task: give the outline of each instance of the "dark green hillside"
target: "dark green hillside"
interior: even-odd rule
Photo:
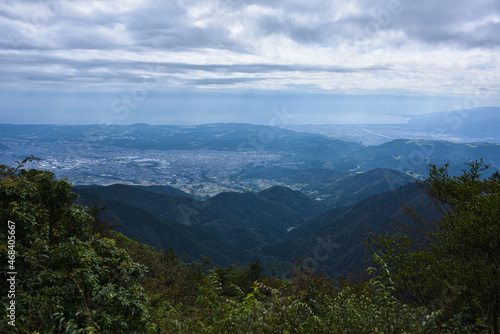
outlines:
[[[413,182],[393,191],[392,191],[372,196],[357,204],[348,207],[338,208],[324,213],[306,222],[289,232],[289,240],[277,246],[266,249],[266,253],[273,254],[282,260],[303,259],[310,258],[310,262],[318,265],[317,269],[334,277],[349,270],[363,268],[363,258],[366,254],[364,250],[363,237],[368,231],[367,227],[375,232],[380,233],[390,230],[395,226],[394,219],[405,220],[406,216],[401,209],[401,202],[414,207],[421,206],[430,207],[430,201],[426,193]],[[330,246],[324,248],[325,244]]]
[[[201,202],[189,197],[163,194],[146,190],[131,186],[120,184],[116,184],[108,186],[85,186],[75,187],[75,191],[82,197],[88,199],[96,198],[107,199],[127,204],[147,210],[156,215],[164,219],[175,221],[189,225],[189,216],[181,208],[192,208],[201,207]]]
[[[133,186],[136,188],[144,190],[161,194],[170,195],[193,197],[194,196],[183,191],[173,187],[165,185],[152,185],[150,186]]]
[[[390,169],[382,168],[378,168],[373,170],[362,173],[355,174],[330,183],[316,184],[310,187],[316,189],[324,201],[325,206],[332,208],[351,205],[357,203],[370,196],[396,189],[410,182],[413,182],[415,179],[409,175]]]
[[[285,187],[273,187],[258,193],[222,193],[206,201],[206,207],[200,210],[200,213],[192,216],[201,224],[220,230],[225,238],[245,249],[251,249],[276,243],[285,237],[287,228],[297,225],[323,211],[320,205],[301,193]]]
[[[282,182],[286,184],[322,184],[325,182],[333,182],[348,175],[347,172],[324,168],[306,168],[294,169],[285,167],[269,166],[271,167],[259,166],[242,171],[237,177],[242,180],[263,179],[272,180],[278,182]]]
[[[244,261],[247,257],[246,251],[258,251],[260,247],[274,245],[285,239],[287,229],[315,216],[324,211],[322,206],[301,193],[284,187],[274,187],[258,193],[222,193],[205,201],[200,201],[184,196],[165,195],[126,185],[112,185],[110,186],[94,186],[76,187],[76,191],[87,205],[97,204],[107,206],[109,217],[117,218],[119,225],[117,230],[142,242],[161,248],[175,247],[176,251],[186,252],[190,255],[197,256],[203,254],[204,249],[210,248],[212,252],[204,252],[215,260],[221,259],[225,264],[228,258],[235,262]],[[165,237],[163,233],[170,234]]]
[[[284,261],[311,256],[315,250],[317,237],[341,240],[344,249],[340,255],[330,257],[324,264],[327,272],[334,274],[361,263],[362,253],[362,234],[356,229],[370,226],[381,231],[390,227],[394,218],[401,216],[400,202],[419,203],[421,194],[418,187],[409,185],[391,192],[369,197],[411,181],[411,177],[392,170],[379,169],[358,174],[324,185],[324,192],[331,191],[329,203],[350,204],[365,198],[361,203],[321,214],[325,209],[323,202],[314,201],[300,192],[284,187],[275,186],[258,193],[223,193],[202,202],[192,198],[157,193],[131,186],[124,185],[76,187],[76,191],[89,203],[97,200],[99,204],[108,206],[110,217],[115,217],[120,225],[117,230],[142,242],[161,248],[173,247],[177,251],[196,257],[202,254],[210,255],[217,263],[241,262],[259,255]]]
[[[248,260],[248,255],[244,252],[231,245],[225,240],[214,234],[206,231],[199,225],[190,226],[173,221],[161,218],[153,213],[140,207],[108,199],[101,198],[98,205],[104,205],[110,209],[102,214],[102,218],[110,221],[114,221],[118,226],[114,229],[136,240],[154,247],[158,249],[164,249],[171,247],[176,250],[179,254],[185,254],[188,260],[198,259],[203,255],[210,257],[214,261],[223,265],[228,265],[235,262]]]
[[[93,200],[109,208],[108,218],[116,218],[119,225],[117,230],[140,241],[161,249],[171,247],[194,258],[203,254],[208,255],[217,263],[244,262],[259,256],[286,261],[314,256],[318,243],[318,236],[330,243],[340,243],[340,248],[334,251],[339,253],[329,256],[321,265],[322,270],[334,275],[362,265],[363,249],[362,241],[366,226],[380,232],[391,229],[394,219],[404,219],[404,214],[400,209],[401,201],[415,206],[426,202],[424,193],[413,183],[392,191],[372,196],[357,204],[332,210],[322,214],[323,206],[301,193],[285,187],[273,187],[257,193],[222,193],[205,201],[200,201],[184,196],[164,195],[125,185],[76,187],[77,193],[90,204]],[[366,197],[371,193],[380,192],[394,185],[393,178],[401,182],[410,182],[412,178],[390,170],[380,169],[338,180],[334,187],[337,200],[354,201],[356,197]],[[286,231],[292,227],[291,233]]]
[[[292,208],[296,211],[298,217],[306,217],[313,213],[317,214],[324,209],[315,202],[311,201],[308,197],[300,192],[294,191],[289,188],[280,186],[274,186],[258,193],[258,195],[266,199],[281,205],[285,205]]]

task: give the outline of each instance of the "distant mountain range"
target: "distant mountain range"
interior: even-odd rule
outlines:
[[[456,142],[485,142],[500,143],[500,134],[497,130],[500,126],[500,107],[483,107],[470,109],[453,110],[416,115],[400,115],[408,118],[408,122],[399,124],[351,124],[347,125],[335,124],[313,124],[307,125],[291,124],[284,126],[288,129],[297,131],[324,135],[333,139],[343,140],[371,145],[379,145],[392,140],[403,139],[436,140],[444,140]]]
[[[363,145],[337,140],[333,140],[320,135],[305,133],[274,127],[248,124],[232,123],[220,123],[189,126],[136,124],[124,126],[74,125],[22,125],[0,124],[0,133],[6,138],[14,138],[32,143],[54,143],[64,141],[71,143],[78,143],[87,142],[93,146],[109,146],[130,149],[153,150],[203,150],[236,151],[242,152],[252,151],[280,152],[298,155],[305,159],[335,159],[343,157],[356,150],[361,149]]]
[[[439,132],[473,138],[482,138],[485,140],[500,140],[500,107],[484,107],[464,110],[456,110],[432,113],[412,116],[408,122],[408,126],[427,128],[432,131]]]

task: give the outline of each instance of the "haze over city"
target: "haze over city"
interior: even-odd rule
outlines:
[[[221,122],[241,122],[269,125],[278,114],[286,116],[287,122],[295,124],[326,124],[405,123],[409,115],[486,106],[500,106],[499,89],[500,3],[494,0],[466,1],[397,0],[379,1],[358,0],[354,1],[160,1],[154,0],[110,2],[53,0],[49,1],[4,1],[0,6],[0,97],[2,101],[0,108],[3,123],[91,124],[195,124]]]

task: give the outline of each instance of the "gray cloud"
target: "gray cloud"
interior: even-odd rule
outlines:
[[[145,79],[144,72],[147,77],[153,77],[160,84],[172,83],[183,86],[232,85],[242,83],[255,83],[264,81],[273,77],[278,74],[296,75],[296,73],[317,73],[334,74],[390,72],[392,68],[384,66],[358,67],[339,67],[319,65],[288,65],[267,63],[245,64],[202,64],[163,62],[118,61],[99,59],[86,60],[82,61],[65,57],[58,57],[46,55],[28,55],[14,59],[9,56],[0,54],[0,63],[10,63],[10,66],[0,68],[0,76],[4,82],[17,82],[21,87],[34,83],[39,83],[46,87],[57,85],[68,88],[78,87],[82,83],[93,83],[102,85],[127,84],[141,84]],[[201,73],[211,77],[190,79],[191,73]],[[294,83],[288,87],[299,87],[302,85]],[[241,77],[245,74],[249,77]]]
[[[157,31],[153,34],[149,31],[140,31],[133,34],[136,41],[136,45],[140,45],[150,48],[155,48],[174,51],[197,48],[212,48],[234,50],[242,51],[240,43],[228,37],[224,28],[218,27],[199,28],[197,27],[187,27],[185,28],[178,28],[174,30],[170,30],[166,29]]]
[[[194,86],[202,85],[200,86],[212,85],[216,86],[217,85],[222,85],[235,84],[253,82],[260,81],[264,79],[254,78],[248,78],[234,77],[232,78],[210,79],[202,79],[190,80],[186,81],[191,85],[196,85]]]
[[[25,87],[29,89],[49,82],[55,85],[87,83],[83,88],[90,90],[94,82],[100,90],[108,84],[114,88],[140,82],[146,77],[157,77],[167,83],[184,86],[209,85],[230,86],[241,83],[254,84],[265,90],[268,80],[281,87],[317,89],[355,89],[366,92],[388,89],[398,93],[405,92],[404,83],[409,84],[411,92],[419,90],[412,86],[419,77],[430,77],[429,82],[421,82],[422,87],[441,79],[452,88],[454,80],[463,80],[446,69],[439,73],[424,73],[425,64],[413,70],[410,59],[449,47],[459,50],[485,49],[484,58],[465,66],[469,68],[495,70],[499,65],[491,60],[500,43],[500,2],[493,0],[468,1],[464,0],[379,0],[333,1],[313,0],[261,0],[173,1],[151,0],[140,6],[134,3],[51,0],[11,2],[0,3],[0,60],[4,66],[0,70],[0,88]],[[419,46],[421,53],[416,55],[402,49],[411,42]],[[361,40],[373,44],[368,47],[355,45]],[[469,56],[463,55],[463,62],[469,62]],[[346,51],[340,50],[341,46],[351,49]]]
[[[464,48],[488,47],[500,47],[498,35],[498,23],[480,23],[488,18],[500,20],[500,2],[491,0],[470,1],[466,0],[442,0],[438,1],[428,0],[415,1],[407,0],[400,0],[400,13],[390,15],[387,25],[384,29],[404,32],[409,39],[431,44],[449,44]],[[363,6],[372,17],[364,17],[365,24],[371,20],[383,22],[383,12],[387,13],[387,6],[380,5],[375,7],[374,3],[380,3],[366,0],[362,0]],[[480,33],[480,38],[478,41],[478,33]]]
[[[268,14],[258,18],[257,25],[262,34],[282,34],[288,36],[299,43],[324,43],[334,41],[356,41],[360,34],[370,37],[374,37],[381,31],[402,31],[409,39],[433,45],[442,43],[454,45],[464,48],[472,48],[483,47],[490,48],[500,46],[498,28],[500,16],[500,2],[492,0],[469,1],[465,0],[445,0],[441,1],[427,0],[418,1],[404,0],[390,0],[384,1],[360,0],[356,2],[362,10],[358,13],[348,13],[334,19],[337,9],[334,2],[304,2],[310,4],[299,6],[296,2],[289,5],[283,1],[277,6],[283,11],[284,16]],[[493,19],[496,15],[496,22],[481,22],[487,19]],[[297,20],[297,16],[303,16],[304,20]]]
[[[490,48],[499,46],[498,29],[499,22],[493,19],[500,17],[500,2],[493,0],[444,0],[440,1],[428,0],[417,1],[403,0],[360,0],[349,3],[358,5],[359,11],[342,11],[342,3],[338,1],[260,1],[220,0],[215,3],[216,12],[202,15],[203,27],[194,23],[186,4],[202,4],[207,2],[150,1],[148,7],[119,11],[117,5],[110,4],[108,10],[97,7],[90,11],[81,11],[69,2],[50,1],[28,2],[9,2],[0,6],[0,25],[4,38],[0,38],[0,46],[17,48],[23,43],[24,47],[43,48],[93,48],[134,47],[141,46],[153,49],[164,49],[177,50],[197,48],[216,48],[234,50],[241,52],[251,52],[247,41],[238,39],[232,36],[227,26],[229,20],[244,20],[245,28],[253,32],[256,37],[280,33],[302,44],[353,41],[360,32],[374,30],[374,23],[380,23],[379,29],[385,31],[401,31],[410,39],[430,44],[448,43],[463,47],[483,47]],[[271,12],[249,17],[244,11],[252,5],[259,5]],[[398,8],[397,12],[391,12],[391,7]],[[43,28],[48,32],[42,33],[39,28]],[[481,22],[489,18],[494,21]],[[122,39],[116,38],[121,33]]]
[[[257,24],[261,32],[266,35],[275,34],[282,34],[288,36],[299,43],[311,44],[312,43],[323,43],[334,40],[343,34],[344,38],[348,30],[344,25],[326,20],[318,22],[299,22],[287,17],[276,17],[268,15],[259,19]]]

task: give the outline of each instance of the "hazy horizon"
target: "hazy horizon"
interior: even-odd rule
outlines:
[[[352,126],[387,125],[408,124],[413,117],[430,115],[442,113],[443,115],[443,123],[449,122],[453,121],[453,116],[465,120],[476,111],[490,109],[500,109],[500,107],[487,106],[478,108],[453,110],[449,111],[442,111],[418,114],[406,115],[389,115],[395,117],[399,117],[406,120],[403,122],[381,123],[298,123],[294,121],[297,115],[291,114],[285,109],[281,110],[274,109],[272,113],[273,116],[270,120],[268,124],[250,123],[252,122],[236,122],[232,121],[222,122],[190,123],[183,124],[161,123],[150,123],[144,122],[113,124],[115,123],[90,123],[86,124],[70,123],[65,124],[51,123],[40,123],[20,122],[16,123],[0,122],[0,124],[9,125],[45,125],[62,126],[66,125],[73,126],[109,126],[113,125],[124,126],[130,126],[142,124],[150,126],[195,126],[217,124],[241,124],[277,126],[278,127],[289,126],[316,126],[320,125],[333,126]]]

